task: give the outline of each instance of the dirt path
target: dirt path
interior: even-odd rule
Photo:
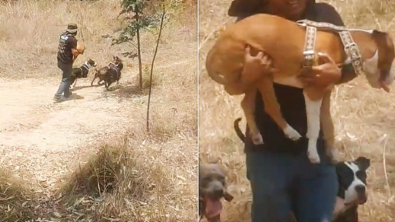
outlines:
[[[90,79],[78,80],[77,87],[73,93],[84,97],[79,99],[70,100],[60,103],[53,103],[52,99],[60,80],[48,80],[40,82],[30,79],[16,81],[0,79],[0,164],[14,175],[21,177],[26,181],[36,187],[37,191],[49,194],[56,189],[60,178],[75,169],[76,165],[72,163],[80,159],[90,152],[94,152],[94,149],[89,150],[89,145],[94,145],[99,138],[106,138],[125,129],[125,125],[130,124],[131,101],[120,101],[109,93],[105,91],[103,86],[99,87],[85,87],[90,85]],[[129,109],[124,109],[125,105]]]

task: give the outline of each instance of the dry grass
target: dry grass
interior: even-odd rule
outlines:
[[[170,215],[174,202],[179,194],[173,191],[173,185],[170,178],[171,172],[167,172],[167,169],[153,159],[144,155],[144,153],[135,151],[127,136],[123,142],[112,146],[108,145],[101,147],[97,155],[93,157],[72,176],[70,181],[66,185],[60,192],[66,205],[65,219],[101,221],[107,218],[117,219],[123,221],[127,221],[134,217],[134,221],[172,221],[188,219],[186,215]],[[193,195],[192,192],[187,195]]]
[[[29,191],[18,187],[15,182],[10,183],[9,193],[4,193],[4,198],[17,197],[0,203],[0,218],[12,217],[12,221],[20,220],[25,221],[31,216],[35,218],[41,217],[54,221],[195,221],[197,209],[196,203],[197,189],[197,148],[197,96],[196,1],[175,2],[184,6],[169,10],[169,21],[164,28],[154,69],[154,80],[151,104],[150,133],[146,133],[146,114],[147,92],[144,88],[142,93],[135,88],[137,72],[137,59],[124,59],[123,79],[118,90],[102,94],[117,98],[126,105],[122,106],[122,112],[131,117],[129,125],[119,125],[119,129],[127,128],[127,134],[114,137],[103,136],[97,139],[101,144],[96,146],[82,145],[81,150],[85,150],[86,155],[69,163],[75,171],[69,175],[65,175],[66,180],[59,185],[58,193],[48,197],[30,196]],[[0,68],[1,78],[18,80],[28,78],[59,82],[60,71],[56,66],[56,55],[59,35],[69,22],[76,22],[80,29],[77,37],[84,40],[86,47],[84,55],[79,56],[75,64],[79,65],[89,57],[98,62],[100,66],[106,65],[112,58],[113,54],[119,55],[123,52],[135,49],[133,44],[110,46],[111,40],[100,36],[117,32],[121,24],[116,18],[121,7],[118,0],[79,1],[23,0],[10,3],[0,3]],[[146,67],[151,61],[156,38],[155,31],[142,33],[142,45],[143,63]],[[29,199],[35,199],[38,211],[26,211],[22,210],[22,203]],[[10,211],[6,211],[8,204],[12,204]],[[145,85],[148,71],[145,71]],[[128,109],[135,112],[128,115]],[[25,183],[29,178],[22,178]],[[96,131],[101,129],[90,129]]]
[[[15,178],[3,171],[0,174],[0,218],[4,221],[14,221],[21,220],[26,221],[34,218],[35,212],[34,207],[36,203],[36,199],[35,194],[24,185],[22,180]]]
[[[395,133],[394,129],[395,119],[392,112],[395,107],[395,103],[391,101],[394,96],[371,88],[362,77],[356,79],[349,83],[336,88],[332,98],[332,114],[335,121],[337,144],[346,160],[362,156],[366,156],[372,160],[372,167],[368,170],[369,200],[359,211],[361,221],[381,221],[386,222],[395,220],[394,206],[395,178],[395,157],[394,153]],[[200,159],[204,161],[211,159],[218,159],[229,168],[229,176],[230,192],[236,196],[231,204],[225,203],[224,221],[234,222],[249,221],[250,187],[245,175],[245,157],[242,144],[234,132],[233,127],[234,119],[243,115],[239,104],[242,97],[232,97],[226,94],[220,85],[213,82],[207,75],[206,71],[201,66],[199,84],[199,131]],[[395,2],[388,0],[383,1],[369,0],[333,0],[327,1],[337,8],[348,26],[352,27],[387,30],[394,36],[393,12],[395,8]],[[211,1],[201,0],[199,9],[200,27],[199,31],[200,43],[204,42],[206,37],[218,30],[227,21],[235,19],[227,17],[227,10],[232,0]],[[206,54],[213,42],[213,37],[200,48],[200,64],[204,64]],[[388,174],[388,181],[384,176]]]

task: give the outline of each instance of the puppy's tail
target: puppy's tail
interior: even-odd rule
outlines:
[[[234,122],[234,128],[237,135],[244,144],[245,139],[245,135],[242,132],[239,126],[239,122],[240,122],[242,118],[237,118]]]

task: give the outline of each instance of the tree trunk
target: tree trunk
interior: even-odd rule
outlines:
[[[160,27],[158,37],[156,44],[156,46],[152,61],[151,66],[150,74],[149,91],[148,101],[147,108],[147,130],[149,133],[149,121],[150,105],[152,86],[152,81],[154,64],[158,49],[159,43],[160,40],[163,27],[163,23],[164,19],[166,13],[165,6],[163,6],[163,11],[161,19]]]
[[[142,82],[143,81],[142,76],[142,66],[141,55],[140,38],[140,28],[138,27],[136,31],[137,39],[138,54],[139,76],[139,86],[142,90],[143,85]],[[137,11],[136,16],[136,20],[139,21],[139,16]]]

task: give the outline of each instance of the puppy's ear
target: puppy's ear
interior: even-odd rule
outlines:
[[[358,157],[355,161],[355,162],[361,170],[365,170],[369,168],[370,166],[370,159],[363,157]]]

